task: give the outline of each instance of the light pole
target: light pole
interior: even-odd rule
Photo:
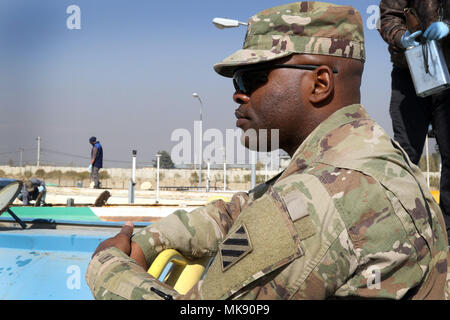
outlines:
[[[131,180],[129,186],[129,203],[132,204],[134,203],[135,195],[135,191],[136,171],[136,162],[137,150],[132,150],[132,175]]]
[[[158,153],[156,156],[157,158],[157,179],[156,196],[156,203],[159,203],[159,174],[160,164],[160,160],[161,154]]]
[[[24,149],[23,148],[19,148],[20,152],[20,160],[19,164],[20,162],[20,167],[22,167],[23,153]]]
[[[133,185],[135,185],[136,179],[136,162],[137,150],[133,150],[132,153],[132,181]]]
[[[256,167],[257,155],[256,151],[252,150],[250,151],[251,163],[251,189],[254,189],[256,185]]]
[[[41,143],[41,139],[39,135],[36,140],[38,141],[37,144],[38,142],[37,147],[38,145],[37,150],[37,163],[36,165],[39,169],[40,163]]]
[[[202,165],[203,161],[202,156],[203,156],[202,151],[202,140],[203,136],[202,129],[202,121],[203,105],[202,101],[200,97],[197,93],[193,93],[193,97],[198,99],[200,103],[200,125],[199,144],[199,169],[199,179],[198,183],[199,187],[201,187],[202,175]]]

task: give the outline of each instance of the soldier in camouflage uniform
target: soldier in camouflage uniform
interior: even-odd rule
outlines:
[[[365,57],[363,30],[360,14],[351,7],[318,2],[298,2],[265,10],[251,18],[243,49],[213,67],[219,74],[234,78],[236,89],[234,99],[240,106],[236,112],[239,127],[244,129],[280,129],[280,147],[291,155],[292,161],[286,170],[247,193],[236,193],[228,204],[220,200],[191,212],[179,210],[132,235],[132,226],[127,224],[119,235],[102,243],[97,249],[87,270],[86,279],[96,299],[163,299],[161,292],[176,299],[320,299],[343,298],[436,299],[446,299],[448,289],[448,242],[441,211],[429,192],[419,169],[409,161],[403,150],[372,120],[360,104],[359,90]],[[183,296],[145,272],[160,252],[170,248],[176,249],[189,259],[208,257],[214,258],[205,277]],[[315,65],[311,70],[302,70],[306,65]]]

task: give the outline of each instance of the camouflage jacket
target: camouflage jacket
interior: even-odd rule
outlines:
[[[440,20],[439,14],[442,3],[442,20],[450,20],[450,2],[441,0],[381,0],[380,5],[380,27],[379,31],[383,39],[388,43],[391,56],[391,60],[396,67],[407,68],[407,63],[404,53],[405,49],[401,47],[400,42],[402,36],[407,29],[405,16],[403,10],[406,8],[413,8],[416,10],[418,17],[421,22],[423,31],[424,31],[433,23]],[[448,66],[450,62],[450,38],[446,37],[440,41]]]
[[[248,194],[236,194],[228,204],[220,200],[191,212],[179,211],[136,233],[132,239],[142,247],[149,265],[160,251],[169,248],[175,248],[188,258],[215,257],[206,274],[186,295],[181,295],[149,275],[131,259],[115,247],[96,254],[89,266],[85,277],[96,299],[163,299],[150,290],[152,286],[179,299],[329,299],[336,298],[443,299],[447,297],[448,283],[448,242],[441,211],[428,190],[421,171],[410,162],[404,153],[368,115],[361,105],[352,105],[339,110],[315,129],[297,150],[288,168],[277,177],[255,188]]]

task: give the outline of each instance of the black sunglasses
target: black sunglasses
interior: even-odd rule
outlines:
[[[266,83],[267,83],[268,79],[269,72],[273,69],[282,68],[286,68],[308,70],[313,71],[320,67],[316,65],[276,64],[263,66],[251,67],[238,69],[233,76],[233,84],[237,92],[248,94],[252,93],[255,90]],[[332,73],[338,73],[338,70],[332,69]]]

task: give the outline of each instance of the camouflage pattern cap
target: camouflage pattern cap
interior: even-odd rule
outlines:
[[[297,53],[327,55],[357,59],[365,62],[364,34],[361,16],[357,10],[350,6],[345,6],[313,1],[309,2],[303,1],[284,5],[265,10],[250,18],[243,48],[225,59],[214,66],[215,71],[224,77],[232,77],[235,69],[241,66],[274,60]]]

